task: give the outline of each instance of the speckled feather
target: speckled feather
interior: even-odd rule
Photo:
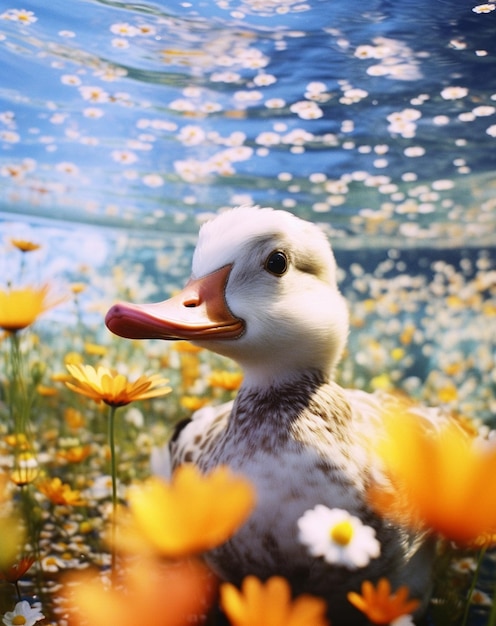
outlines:
[[[380,398],[345,390],[316,372],[307,372],[298,379],[280,386],[262,390],[242,389],[234,403],[200,410],[171,445],[172,463],[194,462],[206,472],[218,464],[227,464],[235,471],[250,478],[257,490],[258,502],[255,512],[233,539],[207,555],[208,562],[221,578],[239,584],[246,575],[254,574],[263,579],[275,574],[285,576],[291,583],[295,593],[310,593],[323,596],[328,602],[333,624],[358,624],[360,618],[346,601],[346,591],[360,588],[361,581],[386,576],[395,584],[408,584],[415,596],[425,598],[430,584],[429,567],[432,546],[381,519],[366,504],[365,491],[371,480],[371,457],[366,443],[380,424]],[[318,504],[345,509],[375,529],[381,545],[381,557],[372,560],[367,567],[352,571],[344,567],[329,565],[323,559],[310,556],[297,539],[297,520],[304,512]],[[364,422],[362,411],[368,416]]]

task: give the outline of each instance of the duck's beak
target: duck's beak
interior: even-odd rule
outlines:
[[[235,339],[243,333],[245,326],[244,321],[234,316],[228,308],[225,298],[225,288],[233,265],[227,265],[212,273],[198,279],[191,279],[180,293],[163,302],[140,305],[125,303],[116,303],[107,313],[105,323],[112,332],[120,336],[132,339],[183,339],[187,340],[218,339]]]

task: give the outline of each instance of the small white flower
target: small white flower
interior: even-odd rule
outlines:
[[[122,164],[127,165],[134,163],[139,159],[134,152],[123,150],[114,150],[111,154],[113,160],[117,162]]]
[[[27,601],[20,601],[15,606],[13,612],[6,612],[3,617],[2,621],[5,626],[13,626],[17,624],[21,624],[24,626],[33,626],[38,621],[45,617],[41,612],[39,608],[31,607]]]
[[[108,93],[101,88],[97,86],[80,86],[79,91],[84,100],[100,103],[108,102],[110,98],[109,97]]]
[[[110,26],[110,31],[114,34],[122,36],[133,37],[139,34],[139,29],[127,23],[115,23]]]
[[[380,544],[375,535],[375,530],[371,527],[363,525],[360,519],[351,515],[348,511],[336,508],[330,509],[323,505],[318,505],[313,509],[307,510],[298,521],[299,537],[300,542],[307,547],[310,554],[317,557],[323,557],[326,562],[345,566],[350,569],[354,569],[367,566],[372,558],[378,557],[380,553]]]
[[[1,18],[13,21],[17,21],[23,24],[28,25],[34,23],[38,19],[33,12],[23,9],[11,9],[6,12],[0,16]]]
[[[143,184],[147,186],[152,188],[156,188],[160,187],[164,185],[164,180],[161,175],[155,174],[148,174],[142,177],[142,179]]]
[[[468,93],[468,89],[464,87],[456,86],[445,87],[441,92],[441,98],[448,100],[454,100],[464,98]]]
[[[472,8],[472,12],[480,14],[493,12],[492,11],[496,9],[496,5],[492,3],[484,3],[486,4],[481,4],[476,6]]]

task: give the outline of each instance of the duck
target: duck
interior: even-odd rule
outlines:
[[[424,614],[432,589],[432,574],[435,546],[424,534],[406,529],[373,511],[366,495],[372,481],[384,479],[366,444],[379,435],[381,410],[387,401],[384,396],[340,387],[335,380],[336,368],[345,350],[349,332],[349,308],[338,286],[338,269],[330,242],[320,227],[287,211],[267,207],[243,206],[222,211],[201,226],[192,261],[191,277],[182,291],[162,302],[143,304],[118,302],[106,313],[106,327],[115,334],[130,339],[186,340],[235,361],[243,371],[243,381],[233,402],[202,408],[178,428],[169,445],[172,468],[192,462],[205,473],[222,464],[247,477],[255,487],[258,501],[250,518],[230,540],[204,555],[209,565],[221,579],[239,586],[248,574],[265,580],[274,575],[286,577],[295,595],[306,593],[325,598],[332,626],[347,626],[368,623],[347,600],[348,591],[360,591],[362,582],[386,577],[394,589],[407,584],[411,596],[421,601],[416,617]],[[298,538],[298,519],[317,506],[346,511],[374,531],[381,552],[360,568],[312,556]]]

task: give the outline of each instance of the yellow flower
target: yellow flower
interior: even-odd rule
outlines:
[[[302,595],[292,601],[290,585],[284,578],[275,576],[263,582],[253,576],[249,576],[244,579],[240,590],[228,583],[221,585],[220,592],[220,603],[232,626],[327,626],[326,613],[326,603],[322,599],[307,595]]]
[[[467,545],[484,542],[484,536],[491,543],[496,532],[496,449],[494,445],[474,438],[463,425],[463,421],[453,419],[435,428],[432,424],[408,411],[385,417],[386,437],[379,445],[377,451],[391,480],[392,490],[376,486],[370,492],[371,503],[385,516],[414,527],[427,528],[455,542]]]
[[[14,434],[9,434],[4,436],[4,440],[9,446],[17,448],[21,450],[28,450],[31,446],[30,442],[24,433],[16,433]]]
[[[195,411],[203,407],[208,402],[208,398],[203,398],[196,396],[182,396],[180,399],[180,403],[182,407],[186,409],[191,411]]]
[[[70,285],[71,292],[76,295],[83,292],[85,290],[87,286],[85,283],[81,282],[75,282]]]
[[[36,458],[30,451],[24,451],[19,454],[16,459],[16,463],[14,469],[11,471],[10,476],[11,481],[21,488],[35,481],[39,473],[39,466]]]
[[[105,346],[89,342],[84,344],[84,349],[87,354],[95,356],[105,356],[109,349]]]
[[[93,574],[79,574],[68,579],[71,584],[65,586],[71,590],[66,602],[70,606],[71,624],[85,626],[108,626],[112,624],[120,626],[135,626],[140,623],[149,626],[183,626],[189,623],[195,623],[195,617],[204,612],[209,603],[213,591],[211,582],[205,569],[198,563],[187,562],[171,565],[152,560],[141,560],[124,571],[122,583],[107,590],[101,580]]]
[[[76,379],[76,383],[66,382],[67,387],[74,391],[97,401],[102,401],[108,405],[118,407],[126,405],[134,401],[148,399],[168,394],[172,389],[165,386],[168,380],[158,375],[147,376],[143,375],[133,382],[128,381],[127,377],[119,373],[115,370],[100,366],[96,368],[89,365],[76,365],[67,364],[66,366],[72,376]]]
[[[64,360],[64,364],[67,365],[81,365],[83,362],[83,358],[81,354],[77,352],[69,352],[65,355]]]
[[[398,588],[396,592],[392,593],[390,583],[386,578],[381,578],[376,587],[369,581],[363,581],[361,589],[361,595],[355,592],[349,592],[347,596],[350,603],[367,616],[368,620],[374,624],[383,625],[389,624],[396,619],[402,616],[408,615],[415,611],[419,605],[419,600],[408,599],[409,593],[408,587],[404,586]]]
[[[10,241],[12,245],[13,245],[19,250],[24,253],[38,250],[41,246],[41,245],[28,240],[18,239],[13,237]]]
[[[49,287],[45,285],[39,288],[28,287],[4,290],[0,290],[0,328],[12,332],[16,332],[25,328],[33,324],[42,313],[62,302],[64,298],[49,295]]]
[[[126,549],[148,550],[172,558],[198,553],[216,547],[230,538],[245,521],[253,508],[255,500],[254,489],[246,479],[235,475],[225,466],[217,467],[209,475],[202,475],[196,467],[189,463],[178,468],[174,473],[170,484],[156,477],[150,479],[142,485],[129,491],[129,502],[130,516],[128,528],[122,527],[121,546]]]
[[[232,372],[219,370],[220,371],[213,371],[209,377],[208,381],[211,386],[221,388],[225,390],[232,391],[237,390],[240,386],[242,382],[243,378],[243,374],[240,372]]]
[[[48,478],[39,482],[37,486],[39,491],[45,495],[53,504],[79,506],[86,504],[82,498],[79,491],[71,489],[69,485],[62,482],[60,478],[56,477],[52,479]]]

